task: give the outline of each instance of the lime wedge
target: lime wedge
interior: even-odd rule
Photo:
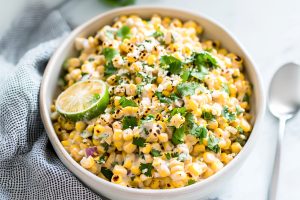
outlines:
[[[100,114],[103,113],[109,101],[109,94],[107,85],[103,81],[97,80],[88,80],[82,81],[76,83],[68,88],[59,95],[56,102],[56,110],[62,115],[68,119],[73,120],[71,121],[88,120],[94,118]]]

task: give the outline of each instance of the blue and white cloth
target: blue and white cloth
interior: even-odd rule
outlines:
[[[84,185],[61,163],[54,151],[49,141],[42,123],[39,111],[39,89],[45,67],[50,57],[59,44],[70,31],[69,26],[60,13],[55,7],[49,8],[40,1],[31,1],[18,19],[0,40],[0,56],[6,60],[10,64],[2,65],[0,60],[0,200],[20,199],[25,200],[30,199],[65,199],[80,200],[85,199],[92,200],[94,199],[103,199]]]

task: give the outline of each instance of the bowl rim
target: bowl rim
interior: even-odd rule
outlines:
[[[257,66],[244,47],[236,38],[232,33],[219,23],[202,13],[176,7],[151,5],[137,5],[133,6],[129,6],[121,8],[117,8],[100,14],[88,20],[73,30],[58,47],[50,59],[46,67],[44,72],[40,90],[40,114],[47,134],[54,149],[57,154],[64,157],[71,165],[77,169],[79,173],[92,179],[100,184],[105,184],[110,187],[119,190],[132,193],[146,194],[147,195],[167,194],[171,193],[175,195],[178,193],[182,194],[191,192],[203,187],[206,185],[210,185],[218,179],[227,174],[244,158],[250,153],[255,141],[259,135],[258,130],[265,112],[265,93],[262,84],[262,79]],[[161,11],[172,11],[182,13],[188,13],[198,18],[203,19],[223,30],[242,51],[245,57],[247,57],[249,62],[252,67],[257,79],[256,91],[258,96],[258,101],[260,101],[260,106],[255,113],[256,117],[253,128],[249,138],[239,154],[228,164],[217,173],[210,177],[194,184],[184,187],[169,189],[140,189],[127,187],[112,183],[99,177],[85,169],[71,157],[61,144],[55,132],[49,115],[47,114],[49,111],[46,104],[47,100],[47,87],[50,80],[51,68],[55,67],[55,62],[68,44],[72,41],[74,36],[79,35],[84,29],[92,24],[96,21],[113,14],[117,17],[120,12],[127,11],[128,13],[134,13],[135,11],[142,9],[153,9]],[[71,167],[67,166],[64,161],[60,159],[72,174],[78,177]],[[249,68],[246,65],[245,68]]]

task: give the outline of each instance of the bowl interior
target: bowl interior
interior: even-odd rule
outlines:
[[[74,39],[77,37],[86,37],[94,34],[102,27],[113,22],[114,18],[120,15],[136,14],[144,18],[149,18],[154,14],[158,14],[162,16],[167,16],[173,18],[178,18],[184,21],[189,20],[193,20],[203,26],[204,30],[203,38],[217,40],[221,41],[221,46],[238,55],[243,58],[247,76],[253,85],[253,94],[251,99],[254,128],[251,135],[243,149],[237,157],[223,169],[213,176],[201,182],[188,187],[170,190],[168,192],[176,191],[183,193],[194,190],[201,186],[210,185],[221,176],[227,174],[234,169],[235,163],[240,163],[249,152],[257,135],[258,126],[264,112],[264,97],[260,79],[255,66],[246,52],[230,33],[220,26],[206,17],[187,11],[175,9],[158,7],[126,7],[128,8],[117,9],[107,13],[95,17],[72,32],[63,42],[52,57],[44,73],[41,89],[40,100],[42,118],[48,135],[53,146],[56,152],[65,165],[82,180],[88,185],[97,191],[100,191],[87,182],[107,184],[110,188],[117,188],[121,191],[140,193],[142,190],[144,194],[154,195],[156,192],[159,197],[163,197],[159,194],[168,193],[164,191],[146,190],[127,188],[110,183],[97,177],[85,170],[69,156],[60,143],[53,129],[50,118],[50,106],[54,98],[56,98],[58,93],[58,87],[57,83],[62,70],[62,65],[66,58],[73,56],[77,54],[74,47]],[[84,178],[83,176],[88,176],[89,180]],[[111,195],[101,191],[107,196]]]

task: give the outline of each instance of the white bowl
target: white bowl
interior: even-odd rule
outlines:
[[[40,111],[45,128],[49,138],[58,156],[67,168],[83,182],[94,191],[111,199],[126,200],[136,200],[147,199],[156,200],[167,199],[178,200],[183,199],[188,200],[205,198],[218,195],[221,189],[228,185],[228,182],[241,166],[244,161],[248,157],[257,141],[257,137],[259,134],[259,125],[261,124],[265,108],[265,99],[260,76],[254,63],[245,50],[229,32],[215,22],[202,15],[188,11],[178,9],[162,7],[133,6],[110,11],[95,17],[77,28],[67,37],[56,51],[50,60],[44,73],[40,95]],[[252,133],[242,151],[227,165],[219,172],[205,180],[187,187],[163,190],[139,189],[129,188],[112,183],[100,178],[83,168],[75,161],[70,156],[61,144],[54,130],[50,117],[50,106],[52,101],[56,96],[58,91],[57,82],[59,78],[64,60],[68,57],[75,54],[74,39],[79,36],[87,36],[94,33],[105,25],[111,24],[114,18],[120,15],[134,14],[133,13],[143,17],[148,18],[154,14],[158,14],[162,16],[167,16],[184,20],[194,20],[203,26],[204,30],[204,37],[220,41],[222,46],[242,57],[245,63],[246,72],[250,80],[254,87],[253,95],[251,100],[254,117],[253,121],[254,125]],[[252,171],[248,173],[256,173]]]

